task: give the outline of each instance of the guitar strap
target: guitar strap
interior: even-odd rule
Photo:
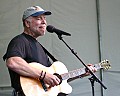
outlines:
[[[46,54],[47,52],[47,55],[54,61],[52,62],[59,61],[49,52],[39,43],[42,47],[45,52]]]

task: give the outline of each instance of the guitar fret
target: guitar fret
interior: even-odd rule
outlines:
[[[83,68],[75,70],[68,72],[70,73],[61,74],[63,80],[75,77],[81,75],[85,73],[85,69]]]
[[[66,74],[61,74],[62,80],[69,79],[70,78],[68,73],[64,73]]]
[[[86,73],[85,68],[78,69],[79,71],[78,70],[79,75],[83,75],[82,74]]]
[[[71,78],[75,77],[79,75],[77,71],[75,70],[73,71],[71,71],[70,74],[70,78]]]

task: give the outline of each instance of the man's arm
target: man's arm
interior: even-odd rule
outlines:
[[[38,78],[39,80],[40,75],[42,71],[43,70],[39,70],[36,68],[31,67],[25,60],[20,57],[15,56],[17,57],[11,57],[6,60],[6,64],[8,68],[23,76],[31,77],[34,78]],[[59,84],[60,81],[58,77],[52,74],[46,73],[44,80],[44,82],[51,86],[52,87]],[[43,72],[43,76],[44,74],[46,72]]]

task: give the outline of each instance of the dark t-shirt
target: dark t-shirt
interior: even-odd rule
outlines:
[[[30,63],[31,62],[36,62],[48,67],[51,65],[51,64],[48,58],[41,45],[37,40],[30,36],[24,33],[21,34],[13,38],[10,42],[8,46],[7,51],[3,58],[6,59],[11,58],[9,57],[17,56],[23,58],[26,62]],[[12,87],[16,89],[16,90],[20,90],[21,89],[20,82],[20,75],[13,71],[9,69],[8,68],[10,75]]]

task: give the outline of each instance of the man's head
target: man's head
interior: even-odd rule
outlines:
[[[51,15],[51,12],[50,11],[46,11],[41,8],[42,7],[37,6],[34,6],[30,7],[25,10],[22,18],[24,27],[25,29],[25,31],[29,32],[29,34],[35,37],[41,36],[45,34],[46,26],[47,24],[45,15],[46,16],[47,15]]]

